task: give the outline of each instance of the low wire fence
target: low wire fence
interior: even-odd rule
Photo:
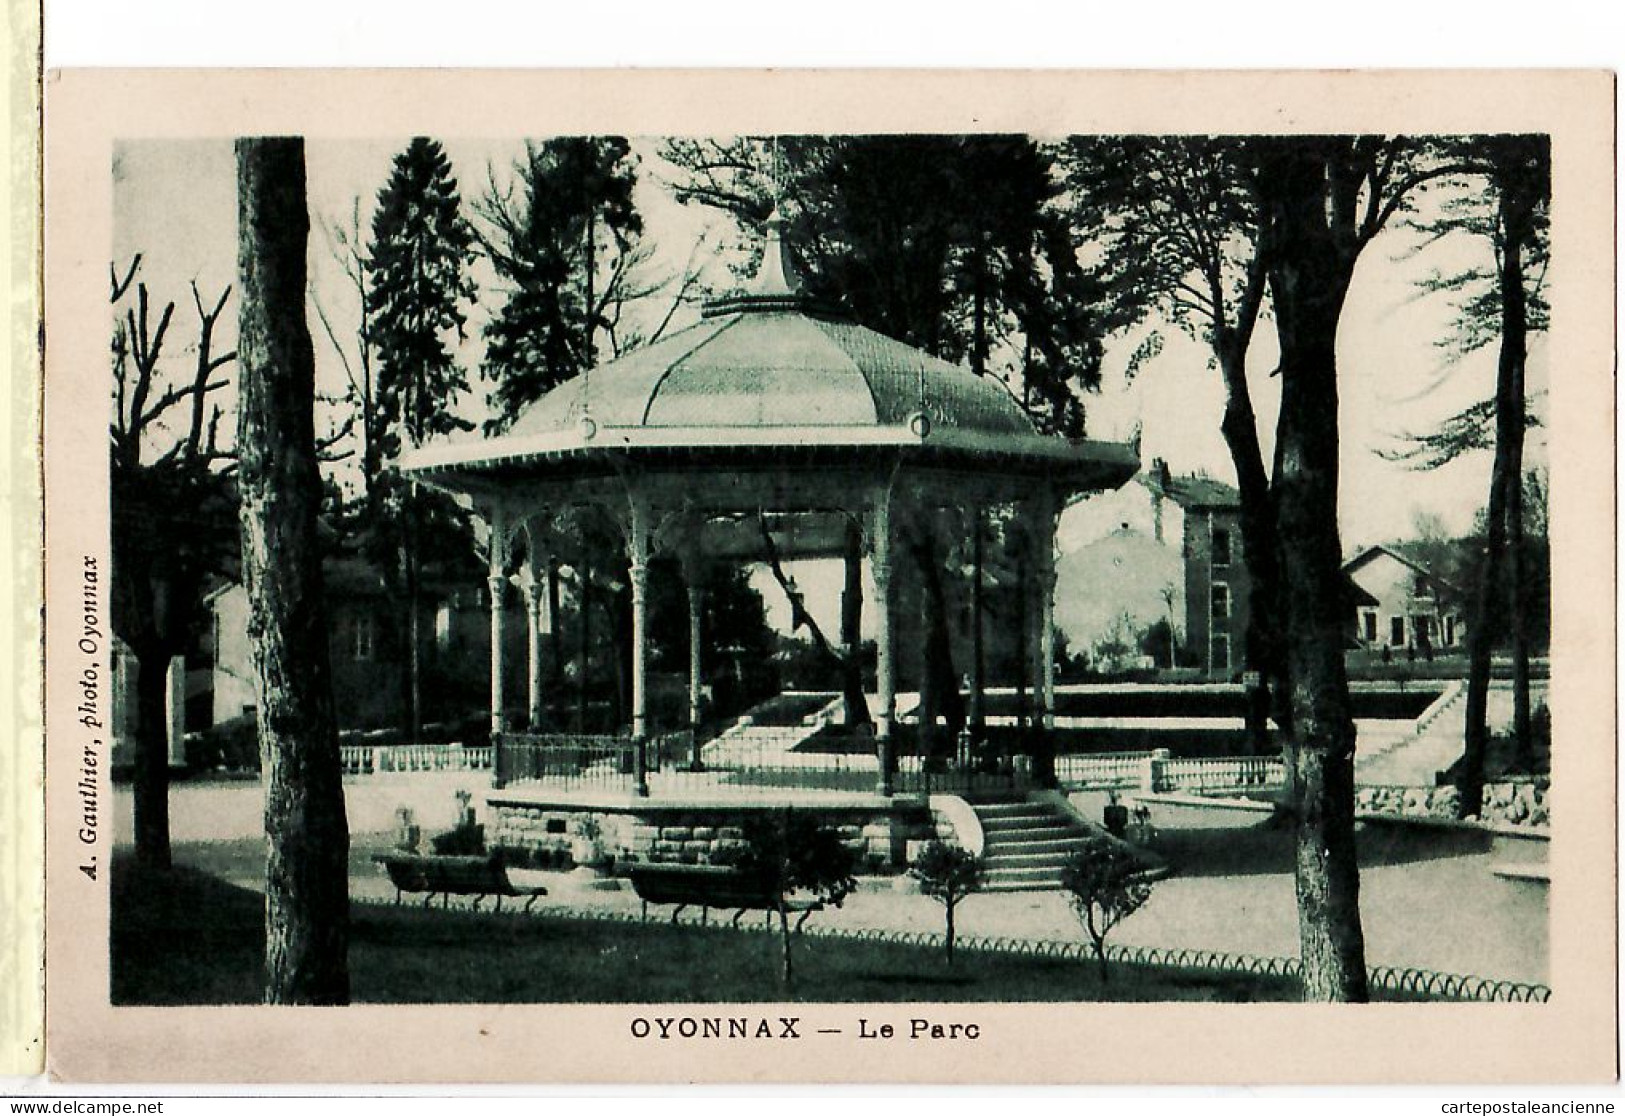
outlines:
[[[1369,966],[1366,973],[1371,991],[1403,999],[1490,1002],[1549,1002],[1552,989],[1543,984],[1401,966]],[[1109,962],[1136,966],[1301,981],[1301,959],[1183,948],[1107,944],[1105,952]],[[1094,962],[1093,946],[1083,941],[956,935],[956,948],[964,951]],[[944,949],[944,935],[936,932],[824,926],[813,923],[799,931],[809,937]],[[459,913],[490,919],[563,919],[642,924],[639,911],[554,905],[526,912],[516,909],[504,912],[463,907]],[[703,922],[697,910],[681,920],[674,916],[670,924],[693,925],[718,933],[773,933],[771,925],[751,919],[734,924],[725,919]],[[385,898],[359,898],[351,902],[386,908],[392,903]]]

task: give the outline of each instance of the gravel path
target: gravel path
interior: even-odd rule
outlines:
[[[1366,826],[1361,830],[1362,910],[1369,962],[1540,983],[1548,977],[1548,896],[1544,885],[1504,880],[1492,875],[1486,838],[1390,826]],[[1113,942],[1286,956],[1297,953],[1297,929],[1289,835],[1260,822],[1260,815],[1220,809],[1158,806],[1152,807],[1160,847],[1178,873],[1156,885],[1150,903],[1115,931]],[[259,794],[257,783],[179,785],[173,806],[177,861],[213,871],[244,886],[260,887]],[[391,899],[394,891],[367,858],[372,849],[387,846],[397,804],[411,803],[427,833],[451,825],[458,786],[477,790],[485,775],[449,773],[355,781],[346,788],[353,831],[352,894]],[[960,909],[959,927],[963,934],[1044,939],[1075,939],[1080,930],[1063,893],[1041,892],[974,895]],[[941,909],[923,896],[884,886],[851,896],[843,908],[815,916],[824,925],[902,930],[941,930]],[[549,903],[636,911],[639,903],[630,891],[587,890],[579,877],[560,873],[550,883]],[[128,794],[120,790],[118,832],[129,833]],[[1080,795],[1082,807],[1097,817],[1101,803]]]

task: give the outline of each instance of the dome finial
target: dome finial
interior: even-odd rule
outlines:
[[[761,264],[750,293],[754,295],[784,297],[802,294],[803,282],[781,233],[786,223],[777,204],[767,220],[767,239]]]

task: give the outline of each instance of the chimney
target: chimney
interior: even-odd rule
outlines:
[[[1169,490],[1171,479],[1165,458],[1157,457],[1152,460],[1152,480],[1149,486],[1152,493],[1153,535],[1156,542],[1160,543],[1164,542],[1164,527],[1163,502]]]

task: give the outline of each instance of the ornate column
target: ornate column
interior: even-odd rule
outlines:
[[[1054,729],[1055,679],[1054,599],[1056,583],[1055,545],[1058,511],[1053,489],[1046,487],[1039,501],[1036,544],[1037,554],[1036,577],[1039,596],[1039,659],[1041,674],[1038,688],[1043,727],[1046,731]]]
[[[969,700],[968,720],[975,738],[982,739],[985,729],[985,681],[984,592],[985,539],[984,510],[980,504],[972,506],[972,577],[970,601],[972,646],[971,651],[971,682]]]
[[[895,708],[895,692],[893,630],[891,494],[886,490],[875,500],[869,515],[869,538],[871,567],[877,605],[876,625],[878,710],[876,729],[879,776],[877,791],[884,796],[892,795],[894,784],[895,760],[892,737]]]
[[[702,715],[702,666],[701,661],[703,613],[705,590],[691,579],[687,587],[689,642],[688,717],[692,748],[691,767],[697,770],[702,766],[699,751],[699,732]]]
[[[645,796],[649,793],[645,744],[648,733],[648,693],[647,688],[648,628],[647,605],[649,540],[649,517],[647,504],[640,494],[633,492],[629,497],[627,548],[632,597],[633,622],[632,691],[632,724],[635,788],[638,795]]]
[[[544,719],[544,668],[543,637],[551,628],[553,623],[546,592],[546,571],[549,557],[539,552],[538,543],[542,534],[533,520],[526,520],[525,528],[527,542],[525,562],[521,578],[521,588],[524,596],[527,627],[527,703],[528,730],[539,731]]]
[[[528,725],[531,731],[539,731],[544,719],[544,668],[543,637],[551,627],[545,584],[534,573],[533,569],[522,585],[526,606],[528,645]]]
[[[1034,555],[1034,578],[1037,597],[1036,665],[1039,673],[1034,686],[1039,712],[1039,742],[1034,754],[1034,776],[1039,785],[1047,787],[1055,784],[1054,758],[1055,656],[1054,623],[1054,594],[1056,582],[1056,568],[1054,552],[1058,510],[1053,488],[1046,484],[1035,502],[1032,528]]]
[[[503,705],[504,646],[505,625],[504,604],[507,585],[506,569],[508,524],[505,510],[499,505],[492,508],[488,519],[490,534],[489,543],[488,586],[490,601],[490,725],[493,737],[506,732],[506,720]]]
[[[676,521],[678,533],[676,548],[685,585],[688,609],[688,716],[690,752],[690,771],[703,769],[699,732],[703,709],[703,671],[702,664],[705,563],[701,539],[703,525],[700,520],[683,518]]]

